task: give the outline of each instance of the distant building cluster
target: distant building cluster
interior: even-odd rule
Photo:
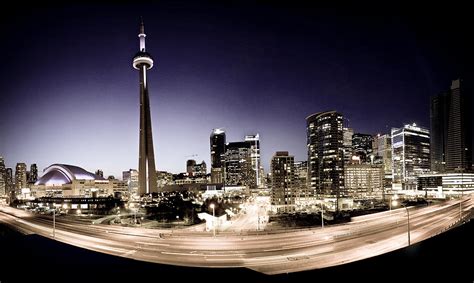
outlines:
[[[431,125],[430,129],[412,123],[393,129],[388,133],[374,135],[357,132],[345,125],[343,115],[335,111],[329,111],[312,114],[306,118],[308,158],[306,164],[298,160],[291,165],[287,163],[293,158],[286,152],[277,152],[271,160],[272,170],[269,174],[268,185],[272,190],[272,203],[278,211],[291,211],[299,206],[319,204],[327,209],[342,210],[347,209],[351,204],[350,199],[385,199],[386,195],[396,195],[445,197],[449,195],[458,195],[474,192],[474,175],[472,163],[472,117],[469,113],[469,101],[472,97],[473,90],[459,78],[453,81],[450,90],[441,93],[431,99],[430,112]]]

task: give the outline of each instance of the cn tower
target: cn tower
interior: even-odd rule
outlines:
[[[138,193],[140,196],[147,193],[157,192],[157,182],[152,133],[152,129],[148,88],[147,71],[153,67],[153,60],[150,54],[146,52],[145,43],[145,36],[143,20],[141,22],[140,27],[140,31],[138,35],[140,48],[138,53],[133,57],[133,67],[139,71],[140,83],[140,119],[139,142],[139,184]]]

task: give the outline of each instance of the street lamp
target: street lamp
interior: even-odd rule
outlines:
[[[55,210],[56,210],[53,204],[53,238],[55,238]]]
[[[324,204],[322,204],[321,207],[321,223],[323,229],[324,227]]]
[[[257,231],[261,230],[260,229],[259,225],[260,226],[259,222],[260,224],[260,209],[258,208],[260,208],[257,204]]]
[[[390,213],[391,215],[392,206],[397,206],[398,204],[397,200],[393,199],[393,201],[391,197],[389,204],[390,204]]]
[[[212,202],[212,204],[210,204],[211,209],[212,207],[213,213],[213,218],[212,222],[213,226],[213,234],[214,238],[216,236],[215,223],[215,206]]]
[[[408,241],[408,246],[410,246],[410,220],[408,207],[404,206],[407,212],[407,219],[408,217],[407,225]]]
[[[408,242],[408,246],[410,246],[410,220],[409,211],[407,206],[403,205],[403,203],[400,203],[406,210],[407,214],[407,232]],[[393,202],[393,206],[397,206],[398,204],[398,202],[395,200],[391,201],[390,202],[390,207],[392,206],[392,202]]]
[[[408,242],[408,246],[410,246],[410,222],[409,211],[407,206],[403,205],[403,203],[400,204],[406,209],[407,215],[407,228]]]
[[[397,202],[398,196],[396,195],[392,196],[390,196],[390,200],[389,204],[390,208],[390,213],[391,215],[392,205],[394,206],[397,206],[398,203]]]

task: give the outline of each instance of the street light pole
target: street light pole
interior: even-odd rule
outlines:
[[[55,238],[55,207],[53,210],[53,238]]]
[[[410,246],[410,220],[408,207],[405,206],[405,208],[407,212],[408,222],[407,220],[407,225],[408,241],[408,246]]]
[[[324,207],[322,204],[321,209],[321,223],[323,229],[324,227]]]
[[[212,204],[209,206],[212,208],[213,212],[213,221],[212,219],[213,227],[213,234],[214,238],[216,236],[215,223],[215,206],[216,205]]]
[[[257,204],[257,216],[258,214],[257,221],[257,231],[261,230],[260,229],[259,227],[260,219],[259,213],[260,211],[259,207]]]

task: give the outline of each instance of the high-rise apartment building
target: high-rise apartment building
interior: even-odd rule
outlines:
[[[219,129],[213,129],[210,136],[210,142],[211,164],[211,183],[224,183],[224,159],[226,140],[226,135],[223,129],[217,128]]]
[[[280,152],[276,152],[271,161],[271,173],[272,179],[271,200],[271,204],[276,207],[277,211],[280,212],[295,211],[295,179],[294,157],[284,150]]]
[[[307,139],[308,161],[308,183],[310,192],[319,198],[330,197],[336,198],[336,203],[340,197],[346,195],[344,188],[344,157],[343,134],[343,115],[335,111],[328,111],[326,112],[316,113],[311,115],[306,118],[307,124]]]

